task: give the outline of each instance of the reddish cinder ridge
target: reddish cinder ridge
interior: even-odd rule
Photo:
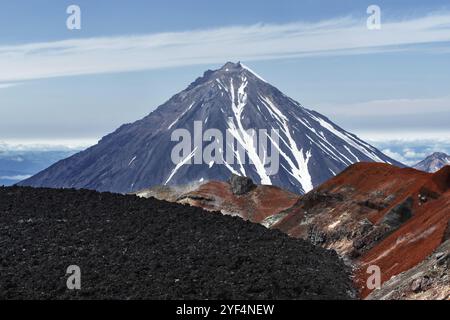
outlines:
[[[292,207],[298,200],[301,196],[274,186],[260,185],[247,193],[240,196],[234,195],[228,182],[211,181],[202,185],[196,189],[183,195],[179,198],[179,202],[189,203],[190,205],[199,206],[210,211],[220,211],[225,214],[238,215],[244,219],[257,223],[261,223],[267,218],[282,211]]]
[[[415,204],[412,218],[405,223],[398,229],[362,256],[358,261],[360,266],[357,273],[357,279],[364,284],[367,279],[368,275],[365,271],[369,265],[378,265],[382,271],[382,283],[390,279],[390,278],[415,266],[421,262],[434,252],[444,241],[448,240],[449,235],[450,205],[450,167],[446,166],[435,174],[428,175],[426,179],[420,181],[417,185],[413,186],[408,190],[413,197],[417,199],[426,189],[436,193],[437,198],[420,205]],[[361,293],[363,297],[367,296],[370,292],[363,284]]]
[[[356,265],[355,280],[361,292],[361,296],[365,297],[372,292],[365,284],[370,274],[366,270],[371,264],[380,267],[382,283],[415,266],[433,253],[448,237],[450,214],[450,166],[445,167],[436,173],[431,174],[408,168],[398,168],[387,164],[371,163],[359,163],[350,167],[340,174],[303,197],[285,218],[278,222],[275,227],[295,237],[309,238],[313,240],[318,237],[320,245],[335,250],[343,256],[350,259]],[[385,217],[399,206],[409,201],[410,205],[411,217],[396,228],[385,230],[380,227]],[[314,195],[321,195],[325,200],[313,202]],[[377,227],[379,230],[371,240],[370,235]]]
[[[293,237],[306,239],[317,245],[335,250],[354,268],[355,282],[360,291],[361,297],[365,299],[372,291],[365,285],[370,274],[366,272],[369,266],[374,265],[380,267],[382,283],[414,267],[426,259],[442,244],[449,239],[450,229],[450,165],[433,174],[428,173],[409,168],[399,168],[388,164],[376,163],[358,163],[349,167],[340,174],[303,196],[298,195],[273,186],[258,186],[244,195],[234,195],[228,182],[211,181],[177,194],[171,200],[226,214],[237,215],[247,220],[280,230]],[[402,295],[408,298],[409,292]]]

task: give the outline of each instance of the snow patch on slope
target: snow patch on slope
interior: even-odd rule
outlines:
[[[130,165],[136,160],[137,156],[134,156],[130,161],[128,165],[128,166],[132,166]]]
[[[195,103],[196,102],[193,102],[177,119],[172,123],[169,125],[168,129],[170,130],[179,120],[180,119],[192,108]]]
[[[321,118],[317,117],[309,112],[307,113],[315,120],[324,128],[350,145],[364,154],[368,157],[376,162],[385,162],[375,154],[372,150],[368,150],[369,148],[364,147],[362,141],[358,140],[351,136],[338,130],[330,123]]]
[[[187,157],[177,164],[175,168],[172,171],[168,178],[164,184],[165,185],[167,185],[180,168],[185,164],[191,160],[194,156],[197,150],[197,147],[195,147],[195,148]]]
[[[242,68],[243,68],[251,73],[255,76],[260,80],[266,83],[268,82],[258,74],[251,69],[247,66],[241,63]]]

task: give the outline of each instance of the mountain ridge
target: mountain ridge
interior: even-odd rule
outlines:
[[[450,165],[450,156],[445,153],[441,152],[435,152],[413,166],[415,169],[427,172],[432,173],[436,172],[442,168],[447,165]]]
[[[22,186],[80,188],[126,193],[158,185],[180,185],[200,181],[217,180],[226,181],[231,173],[250,177],[258,183],[278,186],[297,193],[303,194],[332,177],[353,163],[363,161],[374,161],[402,165],[340,127],[324,116],[306,108],[284,94],[241,63],[228,62],[219,70],[209,70],[190,84],[186,89],[175,95],[144,118],[133,123],[126,124],[101,139],[97,145],[58,163],[18,184]],[[184,134],[189,134],[189,148],[179,148]],[[173,161],[177,149],[178,161]],[[220,138],[207,133],[216,133]],[[205,155],[211,157],[206,162]]]

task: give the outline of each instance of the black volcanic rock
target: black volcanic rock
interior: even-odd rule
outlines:
[[[408,197],[405,201],[399,204],[387,213],[386,213],[381,222],[384,223],[390,227],[396,229],[412,217],[413,214],[412,209],[413,205],[413,201],[412,197]]]
[[[319,113],[305,108],[278,90],[242,64],[229,62],[216,71],[210,70],[143,119],[123,126],[105,137],[96,145],[56,164],[19,184],[23,186],[67,188],[81,188],[124,193],[131,192],[158,185],[183,185],[200,181],[215,180],[226,181],[231,173],[249,177],[257,184],[272,184],[294,192],[304,194],[356,162],[367,161],[385,162],[397,165],[402,165],[353,135],[344,130]],[[191,136],[191,149],[182,155],[186,163],[177,167],[178,161],[172,161],[172,152],[179,141],[172,141],[172,135],[176,129],[186,130]],[[217,161],[204,161],[202,152],[210,145],[216,146],[214,153]],[[208,130],[222,133],[222,139],[201,139]],[[273,158],[274,171],[270,172],[270,157],[279,153],[279,163]],[[224,140],[228,133],[235,141]],[[195,123],[203,128],[199,132],[195,130]],[[242,156],[238,156],[236,151],[239,147],[243,152]],[[250,129],[255,130],[253,134],[246,132]],[[199,136],[201,142],[193,143]]]
[[[230,183],[233,194],[238,195],[242,195],[247,193],[256,187],[256,186],[250,178],[237,175],[233,174],[230,179],[229,182]]]
[[[335,252],[316,247],[305,241],[290,238],[278,231],[270,230],[235,217],[225,216],[219,213],[209,213],[197,208],[150,199],[143,199],[131,196],[72,189],[63,190],[8,187],[0,189],[0,299],[349,299],[352,293],[352,283],[344,265]],[[71,291],[66,288],[66,270],[69,265],[78,265],[81,270],[81,291]]]

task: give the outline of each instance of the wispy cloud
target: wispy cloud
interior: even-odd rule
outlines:
[[[7,180],[15,181],[19,181],[27,179],[31,177],[31,175],[15,175],[13,176],[0,176],[0,179]]]
[[[13,87],[21,84],[19,83],[0,83],[0,89],[3,89]]]
[[[131,36],[95,38],[36,43],[0,47],[0,82],[11,82],[42,78],[90,74],[141,70],[199,64],[221,63],[228,60],[258,60],[305,56],[359,54],[397,50],[409,50],[413,45],[446,42],[450,41],[450,14],[446,12],[408,20],[385,22],[380,31],[367,30],[365,20],[348,17],[313,23],[297,23],[274,25],[256,24],[258,25],[228,27],[213,29]]]

